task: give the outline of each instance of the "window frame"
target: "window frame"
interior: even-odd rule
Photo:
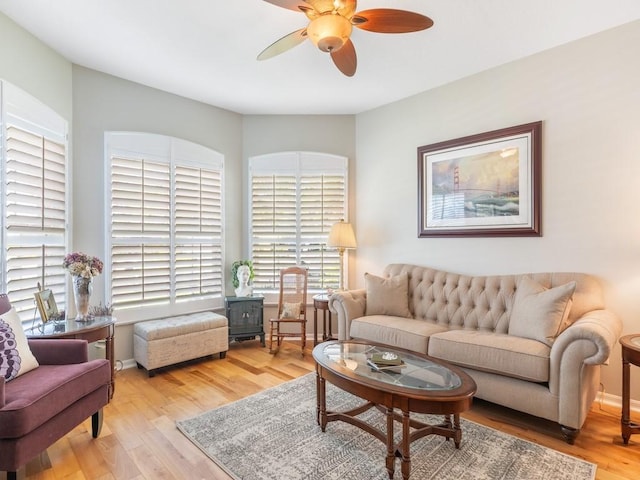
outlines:
[[[253,206],[253,175],[294,175],[296,179],[296,209],[301,210],[300,190],[301,178],[305,175],[334,175],[343,177],[344,193],[342,210],[340,218],[336,218],[336,223],[341,218],[348,222],[349,200],[349,191],[348,158],[344,156],[320,152],[300,151],[286,151],[254,156],[249,158],[248,179],[247,214],[248,250],[250,257],[254,249]],[[264,294],[266,300],[270,302],[277,302],[278,288],[276,284],[273,289],[262,288],[254,286],[254,293]],[[313,295],[327,292],[328,288],[308,288],[308,299],[310,302]],[[296,259],[300,258],[300,227],[298,223],[296,229],[297,242]],[[326,231],[322,235],[328,237],[332,225],[326,225]],[[338,263],[340,258],[337,252],[330,248]],[[348,254],[345,250],[344,261],[346,266],[348,260]],[[345,278],[346,280],[348,268],[344,267]],[[337,264],[338,270],[341,265]]]
[[[114,241],[111,223],[112,187],[111,169],[113,156],[117,155],[166,164],[169,166],[170,190],[169,194],[170,212],[169,216],[170,224],[168,241],[170,280],[168,303],[137,306],[133,305],[115,310],[120,323],[128,323],[141,320],[222,308],[224,304],[225,286],[225,220],[225,192],[224,155],[208,147],[174,137],[164,135],[140,132],[107,131],[105,135],[105,246],[105,296],[111,299],[113,286],[112,263],[112,249],[114,245],[125,245]],[[197,295],[186,300],[176,297],[176,247],[182,243],[175,238],[181,238],[176,233],[176,166],[217,171],[219,175],[219,185],[220,201],[219,206],[220,224],[219,237],[213,237],[219,242],[220,260],[220,290],[210,294]]]
[[[30,274],[39,276],[39,280],[33,287],[34,298],[11,298],[12,303],[16,308],[23,322],[32,322],[40,319],[35,302],[35,294],[38,290],[38,282],[44,288],[51,288],[61,309],[65,309],[68,302],[68,284],[62,264],[65,255],[68,250],[72,233],[70,225],[71,211],[72,165],[68,141],[68,121],[51,108],[26,92],[4,80],[0,80],[0,235],[3,247],[0,256],[0,289],[11,295],[9,287],[7,245],[10,245],[9,237],[13,235],[19,236],[21,245],[32,246],[46,252],[45,245],[61,251],[58,263],[45,254],[39,257],[40,265],[25,270],[41,270]],[[62,146],[62,171],[54,170],[58,174],[64,175],[62,198],[64,198],[62,224],[62,232],[56,232],[44,227],[39,231],[34,232],[31,228],[20,229],[11,235],[7,230],[7,206],[5,202],[8,194],[5,182],[5,174],[8,160],[7,143],[8,126],[12,126],[32,136],[41,137],[43,141],[42,148],[49,142]],[[52,198],[46,192],[45,182],[48,177],[43,176],[43,185],[42,208],[46,209],[44,198]],[[33,309],[21,307],[29,300],[33,300]],[[52,286],[47,280],[63,279]],[[60,190],[53,189],[54,196],[59,198]],[[52,163],[43,156],[43,163]],[[43,175],[48,170],[42,170]]]

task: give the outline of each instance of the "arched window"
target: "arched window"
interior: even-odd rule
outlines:
[[[172,137],[144,133],[126,132],[107,132],[105,140],[108,168],[107,230],[110,239],[107,262],[107,290],[110,294],[112,306],[120,318],[126,320],[134,315],[136,319],[221,307],[223,303],[223,155],[206,147]]]
[[[306,266],[309,271],[309,290],[321,291],[330,288],[337,289],[339,284],[340,260],[337,251],[326,246],[328,235],[333,224],[347,217],[347,185],[348,161],[346,157],[314,152],[284,152],[252,157],[249,161],[250,187],[250,207],[249,212],[250,248],[255,274],[253,291],[266,292],[278,290],[279,272],[281,268],[293,265]]]

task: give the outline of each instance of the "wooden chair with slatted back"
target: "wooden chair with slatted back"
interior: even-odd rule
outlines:
[[[282,269],[280,272],[280,280],[278,310],[277,318],[270,319],[270,353],[277,353],[284,338],[295,337],[300,337],[303,356],[306,345],[306,325],[307,321],[306,316],[306,305],[308,272],[306,268],[296,266]],[[292,331],[290,325],[300,325],[299,331]],[[286,326],[284,332],[280,327]],[[274,337],[276,343],[274,346]]]

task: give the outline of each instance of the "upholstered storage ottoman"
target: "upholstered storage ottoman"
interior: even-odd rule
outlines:
[[[146,368],[150,377],[155,375],[155,370],[162,367],[219,353],[221,358],[225,358],[228,347],[228,323],[226,317],[212,312],[201,312],[190,314],[140,322],[136,323],[134,327],[134,358],[140,368]]]

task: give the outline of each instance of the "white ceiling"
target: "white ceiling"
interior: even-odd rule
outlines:
[[[355,114],[435,87],[495,66],[640,18],[640,0],[359,0],[357,11],[373,8],[397,8],[421,13],[433,19],[436,24],[428,30],[406,34],[380,34],[355,29],[351,37],[358,55],[358,70],[353,78],[345,77],[334,66],[328,54],[319,51],[308,41],[272,59],[259,62],[255,58],[264,48],[283,36],[307,25],[306,16],[259,0],[0,0],[0,11],[73,63],[244,114]]]

